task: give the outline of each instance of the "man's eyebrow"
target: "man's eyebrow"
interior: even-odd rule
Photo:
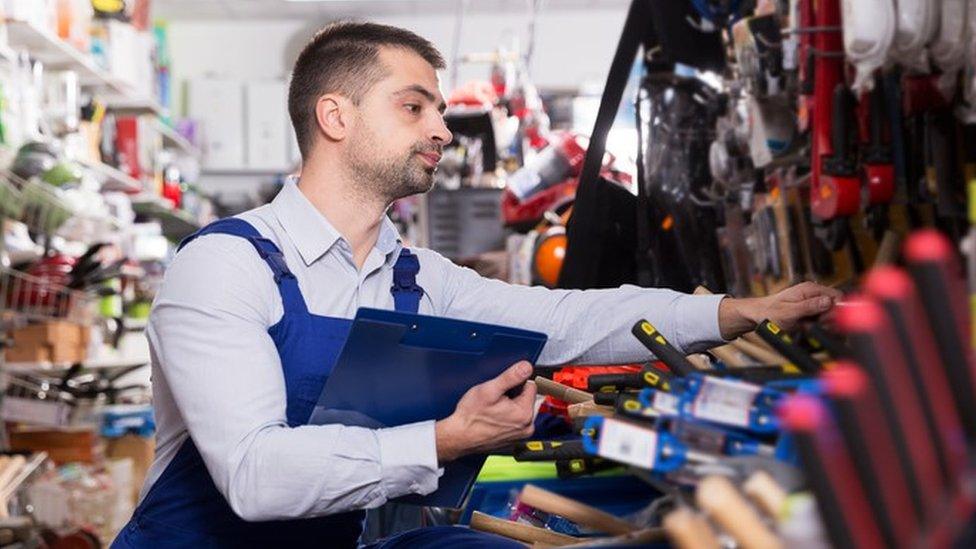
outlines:
[[[421,85],[417,84],[413,84],[402,88],[393,94],[397,96],[413,92],[421,95],[431,102],[436,102],[437,98],[433,93]],[[446,103],[440,102],[437,109],[442,113],[446,110]]]

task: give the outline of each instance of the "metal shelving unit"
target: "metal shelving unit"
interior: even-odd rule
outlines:
[[[92,57],[81,52],[49,31],[28,22],[7,19],[6,25],[10,50],[26,50],[34,58],[51,68],[72,70],[78,73],[81,85],[96,92],[109,108],[128,112],[153,114],[159,116],[166,116],[166,110],[152,98],[138,93],[128,84],[119,80],[97,65]]]
[[[154,128],[159,134],[167,148],[172,148],[190,156],[199,158],[201,155],[201,151],[190,143],[190,141],[185,138],[174,129],[162,121],[157,119],[153,124]]]
[[[132,177],[118,169],[103,163],[80,159],[76,161],[86,168],[96,176],[101,182],[103,191],[117,191],[135,194],[143,191],[143,187],[140,181]]]
[[[160,197],[148,194],[133,197],[133,206],[137,214],[157,220],[161,223],[164,235],[174,241],[179,241],[193,233],[201,227],[199,223],[184,211],[175,210],[169,202]]]

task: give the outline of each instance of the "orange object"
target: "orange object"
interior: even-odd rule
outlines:
[[[533,260],[533,269],[536,276],[543,285],[550,288],[556,287],[566,251],[567,239],[564,229],[556,231],[551,230],[540,235]]]

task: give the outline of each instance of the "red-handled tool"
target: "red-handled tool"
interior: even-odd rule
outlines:
[[[839,329],[848,335],[853,357],[866,371],[877,388],[885,416],[895,439],[896,457],[904,471],[916,509],[920,512],[931,511],[937,508],[943,494],[939,464],[929,441],[933,439],[923,418],[923,410],[918,397],[921,388],[916,387],[900,349],[899,342],[881,306],[876,302],[864,296],[853,296],[837,311],[836,322]]]
[[[884,416],[881,403],[866,374],[854,363],[843,361],[822,375],[822,387],[836,414],[838,427],[851,453],[852,461],[864,485],[867,498],[876,516],[887,547],[908,547],[917,534],[922,516],[913,506],[909,488],[906,477],[897,460],[891,458],[897,452],[894,436]]]
[[[914,384],[922,389],[919,393],[930,432],[934,432],[933,446],[943,472],[943,479],[947,486],[956,486],[966,464],[966,431],[976,436],[976,420],[964,427],[954,402],[951,386],[944,367],[940,362],[936,342],[928,324],[919,320],[924,318],[925,313],[911,278],[903,270],[892,267],[883,267],[871,270],[864,282],[865,290],[882,303],[896,332],[901,351],[912,372]]]
[[[943,365],[946,371],[960,418],[967,431],[967,437],[971,445],[976,444],[976,384],[974,380],[972,348],[970,344],[971,322],[967,309],[968,299],[960,266],[951,242],[935,230],[924,230],[911,234],[905,245],[905,255],[911,275],[915,283]],[[925,322],[920,317],[916,322]]]
[[[814,70],[814,80],[812,147],[811,207],[814,215],[822,220],[829,220],[857,213],[860,203],[860,180],[858,176],[856,162],[851,154],[852,142],[852,131],[851,116],[853,99],[844,79],[844,66],[840,4],[840,0],[820,0],[813,4],[814,28],[812,43]]]
[[[895,174],[887,124],[887,117],[884,99],[884,80],[880,74],[875,77],[875,87],[867,96],[868,106],[868,133],[866,146],[862,150],[862,158],[868,197],[868,205],[875,206],[890,203],[895,193]]]
[[[793,435],[806,477],[816,497],[817,504],[832,547],[871,549],[884,547],[883,539],[865,494],[862,482],[854,468],[848,448],[842,442],[837,431],[835,422],[821,400],[809,394],[797,394],[788,398],[781,406],[778,413],[782,425]]]

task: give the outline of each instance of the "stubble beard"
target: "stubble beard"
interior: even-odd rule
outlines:
[[[418,157],[418,153],[427,152],[431,148],[415,145],[407,154],[384,158],[375,154],[376,144],[379,140],[374,131],[364,127],[350,145],[349,165],[356,180],[362,182],[365,190],[381,196],[389,203],[408,196],[428,192],[433,186],[435,169],[424,164]]]

